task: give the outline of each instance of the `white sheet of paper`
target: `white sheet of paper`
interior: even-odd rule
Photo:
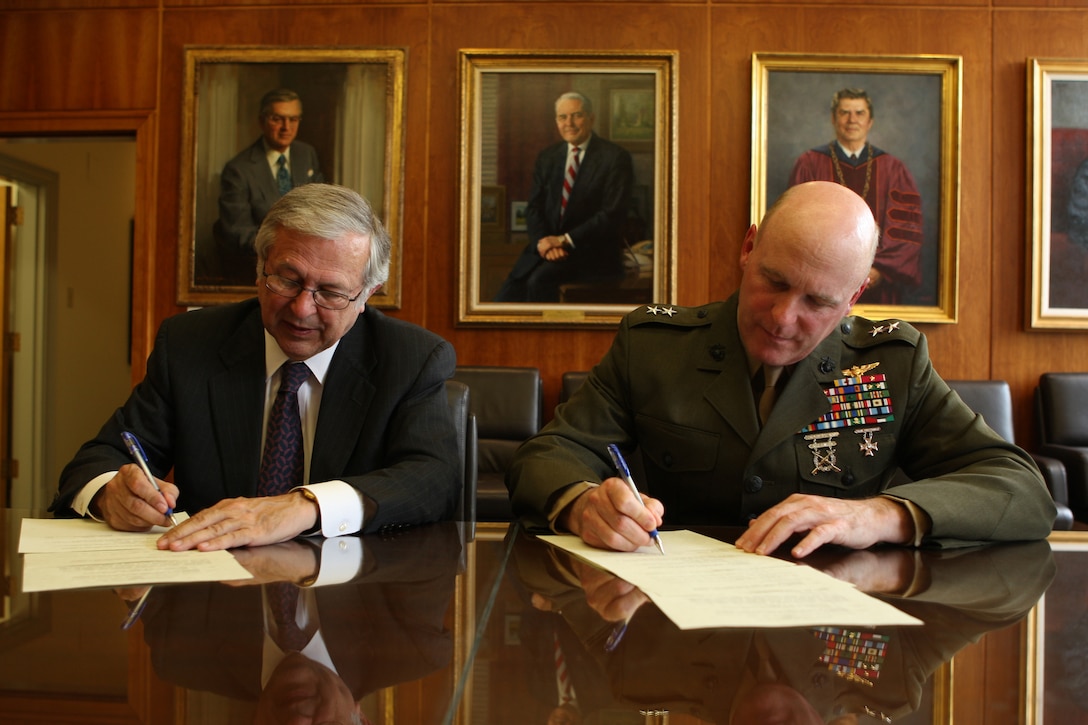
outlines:
[[[661,531],[666,556],[653,547],[644,547],[635,552],[615,552],[593,548],[574,535],[545,535],[542,539],[637,586],[681,629],[728,627],[781,627],[835,625],[877,626],[923,624],[920,620],[843,582],[810,567],[774,558],[746,553],[729,544],[689,531]]]
[[[177,552],[157,550],[155,541],[166,528],[156,527],[147,532],[121,532],[111,529],[107,524],[84,519],[23,519],[18,552],[23,554],[23,591],[29,592],[96,587],[114,587],[147,584],[251,579],[252,575],[239,564],[229,551],[202,552],[196,551]]]

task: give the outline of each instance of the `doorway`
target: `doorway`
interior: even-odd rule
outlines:
[[[135,210],[135,143],[133,138],[0,138],[0,176],[13,186],[23,222],[15,227],[10,269],[4,270],[8,283],[7,299],[12,381],[10,405],[1,415],[9,416],[11,437],[7,506],[42,516],[52,499],[62,466],[125,398],[131,387],[130,349],[132,226]]]

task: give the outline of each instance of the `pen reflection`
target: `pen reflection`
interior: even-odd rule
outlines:
[[[393,537],[346,537],[342,547],[337,540],[300,540],[232,552],[255,579],[235,582],[153,587],[141,618],[155,671],[162,679],[184,688],[229,698],[231,712],[255,723],[345,723],[368,722],[359,702],[368,694],[391,685],[415,680],[451,663],[453,635],[444,625],[460,560],[460,542],[455,526],[442,524],[408,530]],[[320,578],[334,565],[341,566],[350,542],[362,553],[358,574],[346,583],[323,586]],[[287,626],[276,613],[281,592],[293,593],[301,603],[290,607],[297,640],[291,643]],[[294,582],[318,579],[317,586],[295,587]]]
[[[897,722],[929,701],[931,675],[965,646],[989,632],[1019,621],[1037,602],[1054,576],[1055,567],[1049,544],[1041,542],[944,551],[885,548],[866,551],[824,551],[809,563],[923,620],[924,625],[880,628],[837,627],[678,629],[639,589],[523,533],[513,547],[521,595],[528,604],[520,616],[522,666],[504,668],[527,681],[521,685],[505,684],[507,690],[528,686],[543,707],[564,704],[583,723],[610,722],[617,714],[661,709],[706,722],[736,725],[779,723],[847,725],[862,722]],[[548,638],[561,649],[571,687],[566,700],[550,682]],[[618,627],[626,627],[619,642],[606,646]]]

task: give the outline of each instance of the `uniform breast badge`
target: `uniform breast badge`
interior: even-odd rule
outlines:
[[[831,407],[829,411],[799,432],[806,433],[860,426],[871,427],[894,421],[892,401],[888,393],[887,381],[885,374],[874,374],[873,370],[881,364],[874,362],[842,370],[843,377],[832,381],[831,386],[823,390]],[[866,440],[872,446],[871,451],[878,450],[870,435]]]
[[[854,433],[863,436],[862,440],[859,444],[860,451],[864,453],[866,457],[873,457],[879,450],[878,443],[873,440],[873,435],[881,429],[878,425],[872,427],[860,428],[854,429]]]
[[[842,472],[837,466],[836,443],[835,439],[840,434],[836,431],[822,433],[814,433],[805,435],[805,440],[810,441],[808,447],[813,453],[813,461],[814,467],[812,474],[832,472]]]

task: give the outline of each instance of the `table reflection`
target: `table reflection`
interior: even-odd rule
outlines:
[[[155,587],[148,596],[141,619],[155,674],[175,685],[251,704],[252,722],[365,722],[359,703],[364,696],[391,685],[415,680],[451,664],[454,637],[444,623],[462,556],[455,526],[436,525],[414,529],[396,536],[346,537],[341,540],[301,540],[233,552],[255,579],[237,582]],[[283,593],[299,595],[286,620],[276,613]],[[331,568],[352,573],[347,581],[323,586]],[[314,586],[296,586],[296,582],[315,582]],[[130,599],[139,592],[127,591],[123,595]],[[299,631],[285,631],[296,624]]]
[[[934,672],[964,647],[990,631],[1017,622],[1030,611],[1053,579],[1055,567],[1049,544],[1041,542],[941,551],[882,548],[865,551],[823,551],[805,562],[854,585],[923,620],[921,627],[722,628],[681,631],[638,589],[522,532],[514,543],[515,588],[523,606],[517,631],[518,655],[502,669],[511,680],[490,684],[491,689],[510,693],[511,700],[531,696],[534,714],[521,721],[547,723],[642,722],[618,715],[665,711],[715,723],[817,723],[902,722],[903,717],[918,710]],[[628,624],[619,643],[608,644],[622,622]],[[513,705],[492,707],[494,713],[513,711]],[[500,714],[488,722],[504,722]]]

